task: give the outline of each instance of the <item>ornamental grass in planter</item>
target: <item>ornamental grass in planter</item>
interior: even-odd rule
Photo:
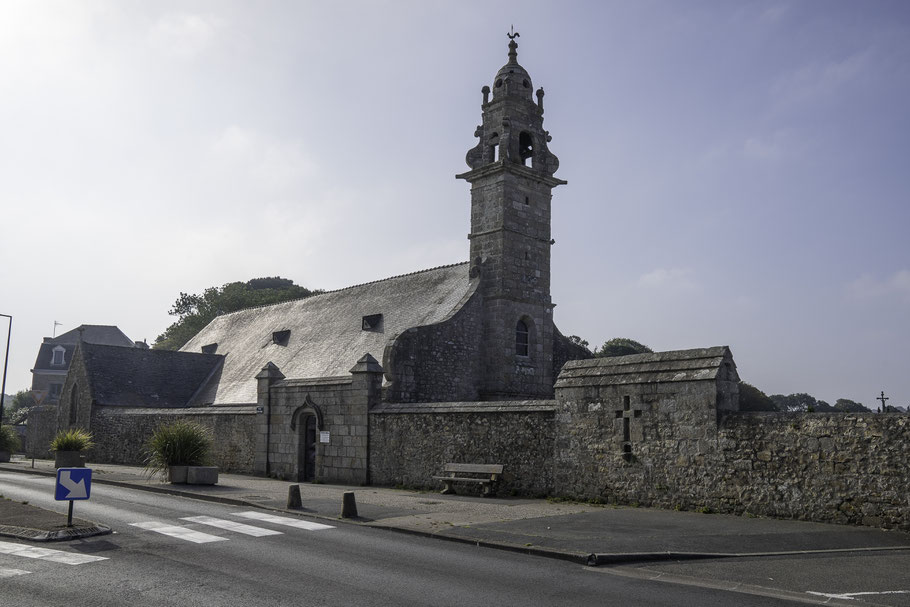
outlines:
[[[12,453],[14,453],[19,450],[21,444],[18,436],[13,428],[9,425],[0,426],[0,462],[9,462]]]
[[[172,423],[158,426],[146,444],[146,466],[149,476],[159,474],[166,477],[170,483],[186,483],[188,466],[201,466],[207,463],[210,456],[212,441],[209,431],[197,423],[186,421],[177,421]]]
[[[83,452],[95,446],[91,433],[81,428],[70,428],[72,429],[58,431],[50,445],[50,449],[55,452],[55,464],[56,468],[65,467],[84,467],[85,459]]]

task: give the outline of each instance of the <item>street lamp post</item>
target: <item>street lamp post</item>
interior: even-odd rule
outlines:
[[[9,319],[8,328],[8,333],[3,370],[2,386],[0,384],[0,426],[2,426],[2,422],[4,410],[5,386],[7,372],[7,368],[11,335],[12,315],[0,314],[0,316],[5,317]]]

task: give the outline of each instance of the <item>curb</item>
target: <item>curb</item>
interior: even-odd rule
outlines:
[[[80,527],[66,528],[50,531],[41,530],[24,527],[4,525],[0,525],[0,536],[39,542],[63,541],[110,534],[112,533],[112,529],[104,525],[96,524],[88,527]]]

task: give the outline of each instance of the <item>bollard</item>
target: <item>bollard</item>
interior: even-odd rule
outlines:
[[[300,486],[295,484],[289,486],[288,492],[287,503],[287,509],[298,509],[302,507],[302,502],[300,490]]]
[[[356,518],[358,515],[354,492],[344,492],[343,495],[341,518]]]

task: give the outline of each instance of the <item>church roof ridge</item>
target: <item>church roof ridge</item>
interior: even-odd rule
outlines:
[[[348,286],[321,293],[318,295],[324,295],[375,284],[415,275],[443,269],[455,267],[461,265],[466,265],[470,263],[469,261],[465,261],[455,263],[442,265],[415,271],[375,280]]]
[[[464,261],[455,263],[442,265],[379,279],[347,286],[336,289],[323,291],[315,294],[274,303],[255,305],[238,309],[219,316],[226,316],[240,312],[274,306],[304,300],[308,300],[345,291],[352,289],[371,285],[415,275],[443,269],[455,267],[461,265],[468,265],[470,261]]]

